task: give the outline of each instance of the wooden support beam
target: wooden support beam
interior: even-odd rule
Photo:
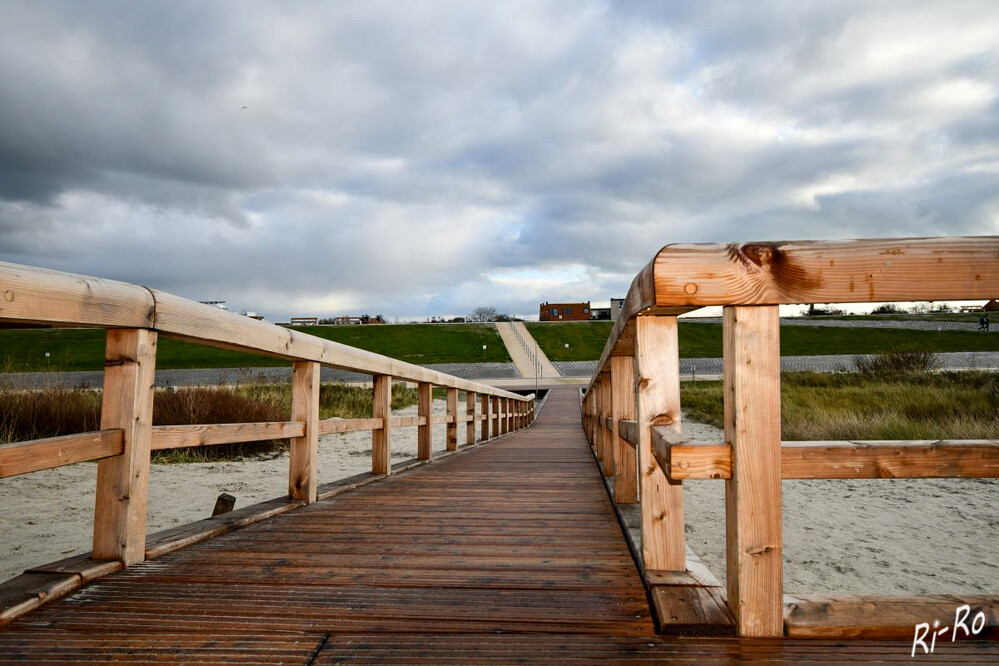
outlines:
[[[152,426],[151,450],[157,450],[205,446],[301,437],[305,435],[305,423],[288,421],[286,422],[274,422],[219,424]],[[323,430],[319,428],[319,434],[323,434]]]
[[[120,429],[124,435],[122,455],[101,459],[98,464],[93,543],[93,558],[99,560],[119,560],[126,566],[144,560],[146,528],[154,382],[157,338],[156,332],[143,329],[108,329],[107,336],[102,405],[101,430]]]
[[[432,460],[432,439],[433,423],[432,384],[425,382],[420,382],[417,387],[418,395],[418,415],[423,419],[423,423],[418,426],[418,460]]]
[[[669,480],[674,483],[689,479],[731,479],[731,450],[728,444],[704,443],[694,443],[686,442],[685,438],[671,429],[663,428],[652,428],[654,456]]]
[[[633,449],[636,449],[639,441],[638,428],[637,420],[621,420],[618,424],[618,433],[624,443]]]
[[[637,381],[636,416],[639,443],[637,448],[641,512],[642,558],[644,569],[685,571],[685,549],[682,487],[670,485],[652,455],[651,426],[668,426],[679,431],[681,426],[677,318],[670,316],[641,316],[636,319],[636,353],[634,359],[635,376]]]
[[[475,411],[476,407],[476,393],[472,391],[466,391],[466,426],[465,437],[466,445],[472,445],[476,443]]]
[[[950,627],[949,632],[940,636],[936,644],[937,650],[952,643],[953,632],[957,632],[957,640],[992,639],[999,637],[999,596],[989,595],[946,595],[897,596],[876,596],[872,595],[833,597],[821,596],[785,596],[784,620],[787,637],[887,639],[911,641],[920,636],[919,624],[926,623],[922,636],[926,647],[930,647],[936,627],[933,622],[939,621],[939,628]],[[916,660],[927,653],[924,648],[912,641]],[[972,635],[973,623],[980,612],[983,618],[974,626],[980,630]],[[956,626],[959,619],[964,628]],[[967,611],[958,611],[964,605]]]
[[[480,394],[480,415],[481,419],[480,434],[480,441],[484,442],[489,439],[490,407],[491,401],[490,395]]]
[[[725,438],[732,448],[732,478],[726,482],[726,534],[728,599],[740,636],[773,637],[782,635],[782,559],[780,377],[779,321],[777,306],[730,306],[724,308],[723,321],[724,405]]]
[[[391,422],[391,391],[392,377],[388,375],[373,375],[373,418],[383,420],[383,427],[372,431],[372,473],[387,475],[391,474],[391,453],[390,448],[392,423]]]
[[[999,440],[921,440],[911,441],[834,441],[782,442],[781,447],[781,476],[782,480],[831,479],[930,478],[999,478]],[[654,446],[666,460],[664,470],[672,480],[703,479],[731,479],[731,446],[721,443],[691,443],[666,437],[663,431],[653,427]]]
[[[308,361],[296,361],[293,367],[291,421],[303,423],[304,431],[303,436],[291,438],[290,447],[289,484],[289,496],[293,499],[302,500],[308,504],[316,501],[317,495],[318,437],[320,378],[320,364]]]
[[[458,390],[454,388],[448,388],[446,395],[446,407],[448,420],[446,427],[446,447],[448,451],[456,451],[458,446],[457,437],[457,412]]]
[[[363,418],[353,419],[332,418],[319,421],[319,434],[325,434],[338,433],[380,429],[384,427],[384,419],[378,418]]]
[[[611,436],[614,461],[614,501],[618,504],[629,504],[638,502],[637,477],[637,461],[634,447],[628,444],[621,436],[621,428],[623,421],[635,418],[634,358],[625,356],[612,356],[611,361],[611,405],[612,427]]]
[[[112,429],[22,442],[0,446],[0,478],[4,478],[81,462],[121,455],[123,451],[123,431],[119,429]]]
[[[785,479],[863,479],[886,478],[999,478],[999,440],[932,440],[928,441],[840,441],[784,442],[781,447],[781,476]]]

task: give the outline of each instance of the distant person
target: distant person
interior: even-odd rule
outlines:
[[[980,317],[979,322],[979,330],[989,331],[990,325],[990,321],[987,314]]]

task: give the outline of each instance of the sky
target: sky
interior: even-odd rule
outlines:
[[[994,1],[819,2],[755,0],[751,2],[431,2],[167,2],[4,0],[0,5],[0,260],[138,283],[196,300],[222,300],[279,322],[291,316],[380,313],[391,320],[467,314],[478,305],[535,318],[541,301],[605,301],[624,295],[634,275],[667,243],[998,234],[999,222],[999,5]]]

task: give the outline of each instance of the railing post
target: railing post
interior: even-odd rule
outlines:
[[[372,472],[376,474],[391,475],[391,453],[390,449],[391,433],[391,391],[392,377],[388,375],[373,375],[373,418],[381,418],[383,422],[382,427],[372,430]]]
[[[727,306],[723,310],[724,404],[725,441],[732,447],[732,477],[726,483],[726,539],[728,603],[736,619],[739,636],[780,637],[783,631],[782,528],[779,319],[777,306]]]
[[[498,437],[500,433],[499,426],[500,401],[499,397],[493,396],[491,402],[491,414],[490,416],[491,426],[490,430],[492,438]]]
[[[457,388],[447,387],[446,405],[448,420],[446,427],[446,446],[448,451],[457,451],[457,402],[458,392]]]
[[[601,434],[599,416],[601,411],[602,391],[602,383],[599,377],[593,388],[593,435],[591,445],[599,462],[602,464],[602,455]]]
[[[319,418],[320,363],[305,361],[295,361],[293,367],[291,420],[304,423],[305,431],[302,437],[298,437],[290,439],[289,488],[289,496],[293,499],[303,500],[307,503],[315,502],[317,498],[318,422]]]
[[[146,530],[154,381],[156,356],[157,332],[143,329],[107,329],[101,421],[101,429],[122,429],[124,433],[124,448],[121,455],[103,459],[98,462],[93,539],[93,558],[99,560],[120,560],[126,566],[144,560]]]
[[[475,411],[476,393],[471,391],[466,391],[466,435],[466,445],[474,445],[476,440],[475,429]]]
[[[615,468],[614,461],[614,456],[615,438],[612,433],[607,428],[607,419],[611,417],[612,411],[611,403],[612,397],[612,382],[608,371],[606,380],[602,386],[602,415],[604,419],[604,425],[602,429],[602,437],[603,451],[602,455],[603,465],[603,475],[606,477],[613,477]]]
[[[432,384],[428,382],[420,382],[418,385],[418,414],[420,418],[426,418],[425,424],[418,425],[418,459],[423,460],[432,460],[432,447],[433,419]]]
[[[480,397],[480,409],[481,413],[480,434],[480,440],[485,443],[489,438],[490,408],[491,401],[489,394],[482,394]]]
[[[611,415],[613,419],[611,436],[614,461],[614,501],[618,504],[637,503],[637,464],[635,450],[619,436],[619,424],[622,419],[633,420],[635,412],[634,359],[628,356],[612,356],[610,360],[611,364]]]
[[[637,381],[636,414],[639,436],[638,454],[641,514],[642,555],[645,570],[685,570],[685,552],[682,486],[669,484],[664,473],[652,455],[651,426],[668,426],[680,432],[680,403],[677,318],[673,316],[638,316],[635,320],[636,335],[635,372]]]
[[[512,432],[514,428],[514,420],[515,400],[511,398],[506,398],[506,425],[504,431],[504,433]]]

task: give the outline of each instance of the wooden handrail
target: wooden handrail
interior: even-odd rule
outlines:
[[[296,361],[311,361],[339,369],[366,374],[390,376],[397,380],[426,383],[526,402],[523,396],[497,388],[463,379],[423,367],[205,305],[163,292],[127,283],[4,262],[0,262],[0,293],[4,294],[4,306],[0,311],[0,321],[25,322],[104,328],[136,328],[153,330],[167,337],[227,349]]]
[[[999,291],[999,236],[984,237],[772,242],[733,244],[667,245],[635,277],[582,400],[583,428],[606,475],[613,468],[614,497],[632,497],[632,480],[613,467],[635,448],[641,489],[641,563],[645,571],[684,570],[682,481],[688,478],[726,479],[726,530],[728,602],[741,636],[779,636],[782,632],[782,518],[781,479],[981,477],[999,477],[999,441],[886,442],[781,442],[780,403],[779,304],[962,300],[994,298]],[[705,306],[722,306],[726,443],[687,443],[680,433],[678,316]]]
[[[994,298],[999,288],[999,236],[970,237],[877,239],[866,240],[688,244],[665,245],[634,279],[597,367],[594,378],[604,371],[612,355],[634,356],[634,318],[640,315],[679,315],[707,306],[961,300]]]

